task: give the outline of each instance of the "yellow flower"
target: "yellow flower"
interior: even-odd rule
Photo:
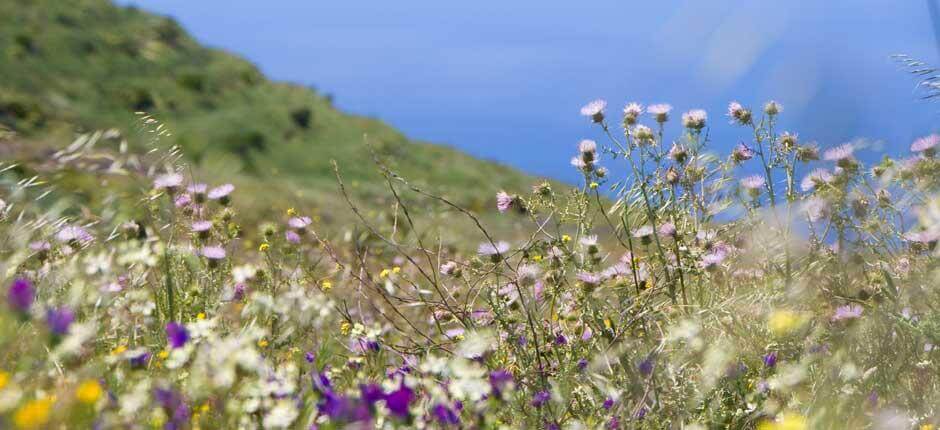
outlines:
[[[920,426],[919,430],[935,430],[936,428],[936,426],[932,424],[927,423]]]
[[[51,409],[55,400],[51,397],[44,397],[44,398],[33,400],[28,402],[14,413],[13,421],[17,428],[24,429],[35,429],[43,427],[49,421]]]
[[[205,413],[211,410],[209,403],[203,403],[199,408],[199,412],[201,413]]]
[[[203,312],[199,312],[196,317],[199,320],[205,320],[206,318],[206,314]]]
[[[126,351],[127,350],[127,346],[122,344],[116,347],[111,351],[111,355],[119,355]]]
[[[270,247],[268,243],[263,243],[258,247],[259,252],[266,252],[269,248]]]
[[[392,273],[393,273],[397,274],[401,272],[401,268],[397,266],[395,266],[394,268],[393,266]]]
[[[321,287],[323,291],[327,291],[331,290],[333,286],[330,280],[323,280],[321,283]]]
[[[541,262],[543,257],[540,255],[534,255],[533,257],[532,255],[532,260],[536,262]]]
[[[384,269],[380,272],[379,277],[382,278],[386,278],[390,274],[390,270],[388,269]]]
[[[75,394],[76,399],[81,402],[87,404],[93,404],[103,395],[103,391],[99,383],[95,380],[86,380],[77,387]]]
[[[268,346],[269,342],[265,339],[261,338],[257,343],[257,344],[260,348],[264,348]]]
[[[158,353],[158,357],[161,359],[165,360],[169,355],[169,351],[167,350],[163,350]]]
[[[780,336],[786,335],[798,328],[803,323],[801,316],[793,311],[785,310],[779,310],[773,312],[768,319],[768,328],[774,336]]]
[[[340,332],[344,335],[348,335],[351,329],[351,324],[345,321],[341,323],[340,328]]]
[[[4,371],[0,371],[0,390],[1,390],[7,386],[9,382],[10,378],[10,374],[8,372]]]
[[[297,213],[294,208],[289,208],[286,213],[287,213],[288,216],[296,216]]]
[[[571,237],[569,235],[565,234],[563,234],[561,238],[562,242],[565,243],[569,242],[571,241]]]
[[[599,184],[596,182],[591,182],[589,185],[589,186],[591,189],[595,189],[598,188]]]

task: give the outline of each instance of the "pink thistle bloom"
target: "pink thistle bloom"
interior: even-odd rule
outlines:
[[[581,272],[576,275],[577,279],[583,283],[588,285],[595,286],[599,284],[602,280],[601,276],[595,273],[591,272]]]
[[[922,152],[933,151],[936,146],[940,143],[940,135],[936,134],[931,134],[931,135],[919,138],[913,142],[910,148],[911,152]]]
[[[288,220],[289,227],[297,229],[301,229],[305,228],[310,225],[312,221],[310,217],[302,216],[304,217],[293,217]]]
[[[623,277],[629,275],[631,271],[630,267],[626,264],[622,262],[619,262],[606,269],[601,273],[601,277],[605,279],[611,279],[619,277]]]
[[[595,141],[589,139],[585,139],[580,141],[578,146],[579,152],[583,153],[592,153],[596,152],[597,145]]]
[[[830,215],[830,208],[828,202],[821,198],[813,197],[806,201],[803,206],[803,210],[810,222],[816,222],[826,218]]]
[[[712,270],[716,268],[723,262],[726,257],[726,253],[722,252],[710,252],[710,253],[703,255],[700,262],[700,267],[707,270]]]
[[[200,233],[202,232],[206,232],[210,230],[212,226],[212,222],[205,220],[199,220],[194,222],[193,221],[191,228],[192,232]]]
[[[60,229],[56,234],[56,240],[63,243],[76,242],[80,244],[84,244],[92,241],[94,238],[89,232],[80,226],[69,225]]]
[[[514,198],[510,195],[504,191],[499,191],[496,196],[497,208],[500,213],[504,213],[508,211],[511,207],[514,202]]]
[[[301,242],[301,238],[299,234],[292,230],[289,230],[285,232],[285,239],[289,242],[293,244],[298,244]]]
[[[737,118],[745,109],[740,103],[736,101],[729,102],[728,111],[728,116],[732,118]]]
[[[925,244],[930,244],[931,242],[935,242],[940,238],[940,234],[934,231],[918,231],[916,232],[909,232],[904,234],[903,237],[906,240],[910,242]]]
[[[700,109],[696,109],[687,112],[682,115],[682,123],[684,127],[697,130],[700,130],[705,127],[707,120],[707,115],[706,111]]]
[[[647,112],[654,117],[657,122],[662,123],[668,121],[668,116],[672,109],[672,106],[668,104],[654,104],[647,107]]]
[[[827,169],[818,168],[810,172],[801,182],[801,188],[805,193],[815,188],[819,185],[831,182],[835,178]]]
[[[736,162],[740,162],[749,160],[754,157],[755,153],[754,151],[743,143],[739,143],[735,148],[732,153],[732,159]]]
[[[740,183],[743,188],[750,190],[758,190],[765,186],[766,182],[764,177],[757,175],[752,175],[741,179]]]
[[[154,180],[153,185],[155,189],[174,189],[178,187],[182,184],[183,178],[181,174],[175,173],[168,173],[156,177]]]
[[[823,159],[827,161],[836,161],[849,160],[853,158],[854,148],[851,144],[848,143],[826,150],[823,155]]]
[[[189,193],[200,195],[205,194],[208,188],[207,184],[201,183],[193,183],[186,188]]]
[[[174,199],[174,204],[177,208],[181,208],[189,205],[193,200],[191,194],[181,194]]]
[[[478,254],[482,256],[493,256],[506,253],[510,249],[510,245],[504,241],[499,241],[494,244],[488,242],[480,244],[478,248]]]
[[[230,184],[224,184],[209,190],[207,196],[209,199],[216,200],[222,199],[228,197],[235,189],[234,185]]]
[[[607,105],[606,101],[601,99],[597,99],[590,102],[581,108],[580,112],[582,116],[590,117],[594,123],[598,123],[604,120],[604,111]]]
[[[837,322],[845,320],[854,319],[861,317],[863,310],[862,306],[855,304],[851,305],[846,305],[837,307],[830,321]]]
[[[220,246],[206,246],[201,249],[200,254],[204,257],[210,260],[220,260],[226,258],[226,253],[225,249]]]
[[[634,124],[639,116],[643,113],[643,106],[638,103],[630,103],[625,106],[623,111],[624,115],[624,120],[626,124]]]
[[[663,236],[670,237],[674,237],[677,231],[676,226],[672,223],[667,223],[662,224],[659,228],[659,234]]]

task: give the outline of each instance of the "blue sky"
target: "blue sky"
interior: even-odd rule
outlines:
[[[727,150],[747,134],[727,124],[724,114],[728,101],[735,100],[755,107],[772,98],[784,104],[783,128],[799,133],[803,140],[817,140],[823,148],[861,137],[873,140],[867,151],[872,158],[881,152],[903,153],[914,138],[934,130],[939,106],[916,99],[915,80],[888,57],[901,52],[937,64],[937,48],[924,0],[792,0],[774,3],[745,0],[695,0],[556,2],[525,0],[480,0],[472,2],[389,1],[233,0],[119,0],[174,17],[201,42],[247,57],[272,78],[311,85],[334,96],[338,107],[349,112],[381,118],[416,139],[451,145],[480,157],[501,161],[530,172],[575,181],[578,175],[567,165],[579,139],[601,137],[578,113],[580,106],[593,98],[606,98],[615,112],[630,100],[645,103],[668,102],[679,111],[702,107],[710,113],[716,150]]]

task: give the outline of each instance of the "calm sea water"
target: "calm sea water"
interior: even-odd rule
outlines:
[[[773,98],[785,105],[782,127],[799,133],[803,140],[817,140],[823,148],[857,138],[870,138],[867,154],[874,158],[879,152],[904,153],[913,138],[935,130],[939,105],[918,100],[914,79],[889,57],[902,52],[936,64],[938,50],[925,0],[791,0],[784,2],[709,0],[551,2],[528,0],[480,0],[472,2],[410,1],[392,2],[371,0],[336,2],[301,0],[258,1],[252,0],[120,0],[175,18],[202,42],[247,57],[272,78],[310,85],[335,96],[337,106],[349,112],[381,118],[412,137],[456,147],[477,156],[500,161],[533,173],[574,181],[578,176],[567,163],[580,138],[600,138],[599,132],[577,114],[580,106],[593,98],[606,98],[615,113],[628,101],[671,103],[679,113],[692,107],[709,110],[716,149],[727,150],[747,134],[727,124],[724,108],[731,99],[756,107]]]

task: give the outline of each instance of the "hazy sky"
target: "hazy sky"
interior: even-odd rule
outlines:
[[[742,0],[689,0],[560,2],[525,0],[479,0],[471,2],[414,1],[224,0],[121,0],[149,10],[173,16],[201,42],[245,56],[272,78],[316,86],[323,93],[334,94],[337,105],[348,112],[382,118],[413,138],[452,145],[480,157],[502,161],[534,173],[572,180],[578,175],[567,165],[579,139],[601,137],[577,111],[592,98],[606,98],[615,113],[628,101],[672,103],[678,112],[699,107],[709,111],[716,148],[727,149],[747,134],[727,124],[724,108],[731,99],[756,107],[772,97],[786,106],[782,124],[807,140],[817,140],[824,148],[861,136],[885,142],[869,151],[905,152],[912,139],[934,130],[940,105],[916,100],[915,80],[888,56],[902,52],[936,64],[937,51],[925,0],[792,0],[777,2]]]

